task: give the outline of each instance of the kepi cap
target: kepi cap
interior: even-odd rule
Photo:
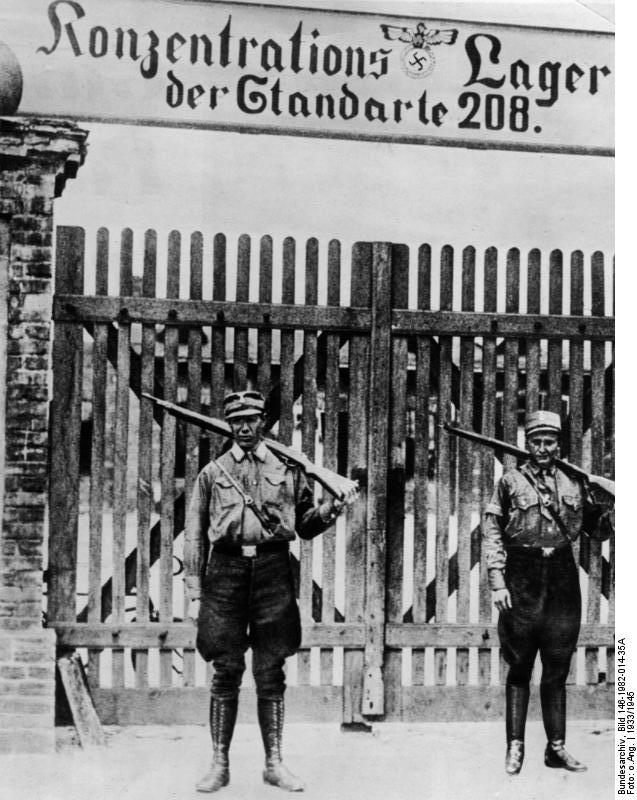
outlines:
[[[224,399],[224,413],[226,420],[255,415],[264,413],[265,405],[265,398],[259,391],[242,391],[240,392],[232,392],[226,395]]]
[[[532,434],[543,431],[547,431],[555,433],[561,433],[562,428],[560,415],[554,412],[543,410],[538,410],[527,415],[525,426],[525,433],[527,437]]]

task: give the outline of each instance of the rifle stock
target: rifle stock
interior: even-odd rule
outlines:
[[[308,476],[314,479],[336,498],[341,500],[350,489],[358,486],[357,482],[342,476],[326,468],[315,465],[304,454],[271,439],[264,438],[263,442],[274,454],[300,466]],[[209,417],[155,397],[144,391],[141,395],[177,418],[201,428],[224,436],[228,438],[233,438],[232,429],[226,422],[213,417]]]
[[[447,432],[470,441],[486,446],[494,450],[500,450],[505,453],[513,455],[518,458],[529,459],[529,453],[515,445],[472,431],[453,426],[446,422],[442,426]],[[566,472],[599,488],[615,498],[615,482],[606,478],[588,473],[582,468],[562,459],[558,458],[555,463]]]

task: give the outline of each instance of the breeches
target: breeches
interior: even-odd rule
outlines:
[[[542,662],[542,685],[556,687],[564,685],[568,675],[571,658],[576,646],[579,633],[581,616],[581,598],[577,570],[570,547],[564,547],[554,552],[552,556],[546,558],[536,551],[527,553],[513,549],[508,551],[505,575],[505,581],[511,595],[512,608],[500,614],[498,626],[501,649],[504,657],[510,668],[507,683],[515,685],[525,685],[529,683],[538,651]]]
[[[249,646],[252,650],[252,668],[258,696],[264,698],[279,698],[285,691],[284,661],[297,651],[301,641],[301,631],[299,614],[288,552],[278,552],[255,557],[231,556],[212,551],[203,586],[198,625],[197,646],[202,656],[214,663],[214,675],[211,688],[213,696],[220,698],[237,697],[245,665],[245,653]]]

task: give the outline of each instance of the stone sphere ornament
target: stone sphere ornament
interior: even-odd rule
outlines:
[[[22,95],[23,80],[22,73],[18,60],[12,50],[4,43],[0,41],[0,115],[6,116],[15,114],[19,106]]]

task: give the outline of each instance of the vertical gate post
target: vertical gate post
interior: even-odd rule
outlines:
[[[56,323],[52,348],[53,388],[50,417],[50,440],[52,456],[49,471],[49,539],[47,617],[48,623],[76,620],[76,604],[77,541],[79,509],[79,446],[81,422],[82,370],[83,350],[83,327],[81,323]],[[57,294],[83,294],[84,229],[72,227],[59,227],[57,231],[55,288]]]
[[[368,407],[368,467],[366,580],[364,677],[362,715],[375,716],[384,714],[384,692],[383,669],[385,638],[386,533],[387,515],[387,483],[389,412],[391,369],[391,261],[392,247],[390,243],[372,243],[372,280],[369,400]]]
[[[64,122],[37,122],[24,118],[0,119],[0,344],[0,596],[0,752],[51,751],[54,747],[54,716],[55,632],[42,628],[43,557],[46,512],[50,327],[53,215],[53,198],[61,194],[66,179],[74,176],[85,155],[87,132]]]

